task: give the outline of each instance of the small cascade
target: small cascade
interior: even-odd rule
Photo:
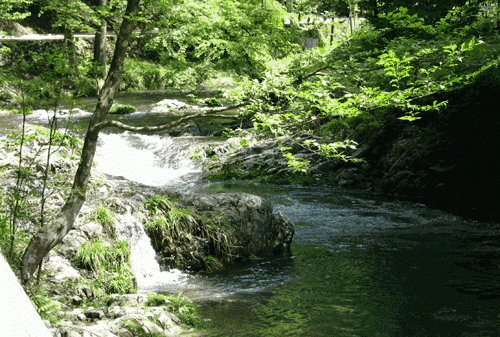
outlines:
[[[196,137],[178,137],[174,139],[166,136],[137,134],[126,132],[120,134],[104,133],[100,134],[100,142],[95,159],[98,164],[98,170],[110,175],[123,177],[130,180],[151,186],[166,187],[183,190],[189,189],[190,182],[197,180],[193,177],[201,173],[201,168],[198,163],[189,158],[196,142]]]
[[[131,248],[131,256],[130,258],[134,274],[139,280],[160,273],[160,267],[155,258],[156,254],[151,244],[150,239],[145,232],[143,225],[134,216],[128,215],[116,215],[116,227],[115,232],[118,240],[126,240]]]
[[[167,272],[160,271],[160,267],[155,257],[156,253],[152,247],[150,238],[147,235],[141,222],[137,220],[134,216],[127,214],[125,215],[117,215],[115,224],[116,226],[115,232],[118,239],[127,241],[131,249],[131,254],[130,259],[133,273],[136,277],[138,287],[140,292],[145,292],[155,290],[150,287],[159,283],[168,283],[174,286],[182,286],[190,276],[178,270],[174,270]]]

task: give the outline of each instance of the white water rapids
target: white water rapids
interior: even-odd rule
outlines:
[[[115,176],[121,176],[129,180],[152,186],[173,188],[180,191],[187,192],[190,186],[201,172],[200,166],[190,158],[193,148],[196,143],[196,137],[179,137],[175,140],[169,136],[147,135],[125,132],[120,134],[112,133],[101,133],[95,159],[98,171]]]

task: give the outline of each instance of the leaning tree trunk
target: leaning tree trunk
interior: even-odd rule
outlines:
[[[129,0],[120,31],[115,47],[115,51],[107,78],[99,96],[99,100],[88,129],[85,139],[80,163],[75,176],[71,192],[65,204],[56,216],[54,220],[40,228],[31,240],[24,253],[21,263],[21,281],[24,286],[29,286],[36,270],[48,252],[54,247],[60,243],[73,226],[75,220],[85,200],[93,160],[96,149],[100,128],[94,128],[95,125],[103,122],[113,102],[114,97],[119,87],[120,78],[125,57],[132,38],[132,32],[136,25],[135,17],[139,7],[140,0]]]

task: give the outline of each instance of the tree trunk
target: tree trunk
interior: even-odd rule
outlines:
[[[35,271],[46,255],[52,248],[59,244],[66,235],[72,228],[75,220],[85,200],[92,165],[100,129],[93,126],[103,122],[113,102],[114,96],[118,90],[122,70],[125,57],[132,38],[132,32],[136,25],[135,17],[138,11],[140,0],[128,0],[127,6],[120,31],[116,42],[114,55],[110,66],[110,70],[100,94],[98,103],[91,119],[84,143],[81,160],[75,176],[70,196],[54,220],[40,228],[31,240],[23,256],[21,263],[21,281],[24,286],[30,286]]]
[[[103,67],[102,72],[100,72],[100,77],[104,78],[106,77],[107,57],[106,47],[107,45],[107,23],[104,17],[101,21],[101,25],[99,31],[95,32],[94,49],[94,54],[93,61],[97,63],[99,66]],[[100,0],[99,6],[106,6],[108,0]]]

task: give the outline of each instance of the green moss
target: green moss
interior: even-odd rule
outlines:
[[[128,114],[136,112],[137,110],[134,106],[130,105],[123,105],[119,104],[119,105],[114,106],[110,109],[109,113],[112,114]]]

